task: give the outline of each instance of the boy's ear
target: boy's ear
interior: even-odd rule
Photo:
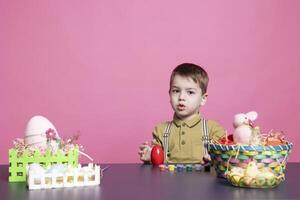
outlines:
[[[203,106],[204,106],[207,100],[208,95],[206,92],[203,96],[202,94],[202,97],[200,105]]]

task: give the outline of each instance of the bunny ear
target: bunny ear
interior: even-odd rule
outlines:
[[[248,118],[249,119],[252,121],[255,121],[253,120],[257,119],[258,115],[257,112],[253,111],[249,111],[251,112],[246,113],[246,115]]]

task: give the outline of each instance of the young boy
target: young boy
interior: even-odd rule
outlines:
[[[210,120],[205,120],[199,112],[199,108],[205,105],[207,98],[208,74],[202,67],[189,63],[183,63],[175,68],[171,74],[169,94],[172,107],[174,111],[173,122],[164,122],[155,127],[153,134],[153,145],[157,144],[163,147],[165,155],[164,155],[166,163],[203,163],[210,160],[206,144],[211,140],[217,140],[223,136],[225,132],[223,128],[215,122]],[[140,147],[139,153],[141,161],[150,162],[150,154],[152,146],[145,141]]]

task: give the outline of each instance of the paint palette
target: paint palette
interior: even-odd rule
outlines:
[[[207,163],[203,165],[201,164],[175,164],[177,165],[171,164],[162,164],[158,166],[160,170],[161,171],[178,172],[185,172],[202,171],[210,171],[210,163]]]

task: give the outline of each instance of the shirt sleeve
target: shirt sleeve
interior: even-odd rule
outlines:
[[[216,141],[223,137],[225,134],[225,129],[218,123],[214,121],[209,120],[208,122],[209,132],[210,139],[213,141]]]
[[[162,124],[160,124],[154,128],[152,135],[153,135],[153,144],[162,146],[163,148],[163,133],[164,129],[163,127],[165,126],[163,122]]]

